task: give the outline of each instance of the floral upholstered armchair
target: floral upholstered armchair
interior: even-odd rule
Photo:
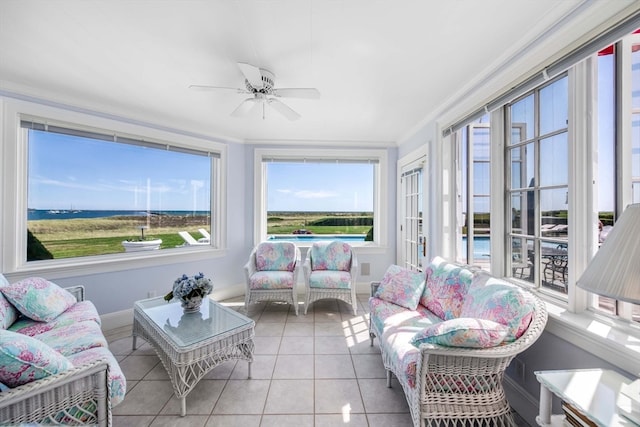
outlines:
[[[352,305],[354,316],[357,312],[356,287],[357,259],[350,245],[341,241],[323,241],[314,243],[308,251],[303,267],[304,272],[306,297],[305,304],[305,315],[307,312],[309,305],[315,301],[323,299],[340,299]]]
[[[298,316],[297,287],[297,281],[301,259],[300,251],[292,242],[262,242],[253,249],[248,262],[244,267],[246,281],[245,304],[245,311],[253,303],[265,300],[285,301],[291,304]]]

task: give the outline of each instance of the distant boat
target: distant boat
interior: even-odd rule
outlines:
[[[48,211],[47,212],[47,213],[52,214],[58,214],[61,212],[58,210],[50,210]]]

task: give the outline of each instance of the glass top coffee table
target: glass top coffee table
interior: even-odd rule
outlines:
[[[133,349],[136,350],[136,340],[138,336],[146,340],[155,350],[168,373],[173,386],[176,397],[181,400],[181,415],[186,416],[186,396],[197,384],[201,378],[218,365],[228,360],[235,359],[246,360],[248,364],[248,377],[251,378],[251,364],[253,360],[255,322],[247,317],[208,298],[204,300],[199,312],[185,314],[179,302],[167,302],[161,297],[138,301],[134,303],[133,336]]]

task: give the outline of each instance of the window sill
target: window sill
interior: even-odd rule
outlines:
[[[564,307],[548,300],[545,300],[547,307],[549,318],[546,328],[547,331],[606,361],[619,368],[634,375],[640,375],[640,325],[636,325],[629,321],[624,321],[606,317],[589,311],[581,313],[571,313]]]
[[[170,257],[171,262],[196,261],[224,255],[225,251],[208,246],[195,246],[190,248],[166,249],[158,251],[146,251],[123,254],[105,255],[96,257],[74,258],[66,260],[56,260],[55,262],[41,261],[26,264],[6,273],[5,276],[12,282],[37,275],[41,275],[49,279],[66,278],[133,269],[165,265]]]

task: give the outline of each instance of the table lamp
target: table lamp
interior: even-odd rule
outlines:
[[[615,224],[600,248],[594,256],[577,282],[577,286],[590,292],[617,300],[640,304],[640,204],[632,204],[625,209]],[[630,398],[618,405],[622,414],[640,425],[640,379],[637,379],[621,391],[624,396]]]

